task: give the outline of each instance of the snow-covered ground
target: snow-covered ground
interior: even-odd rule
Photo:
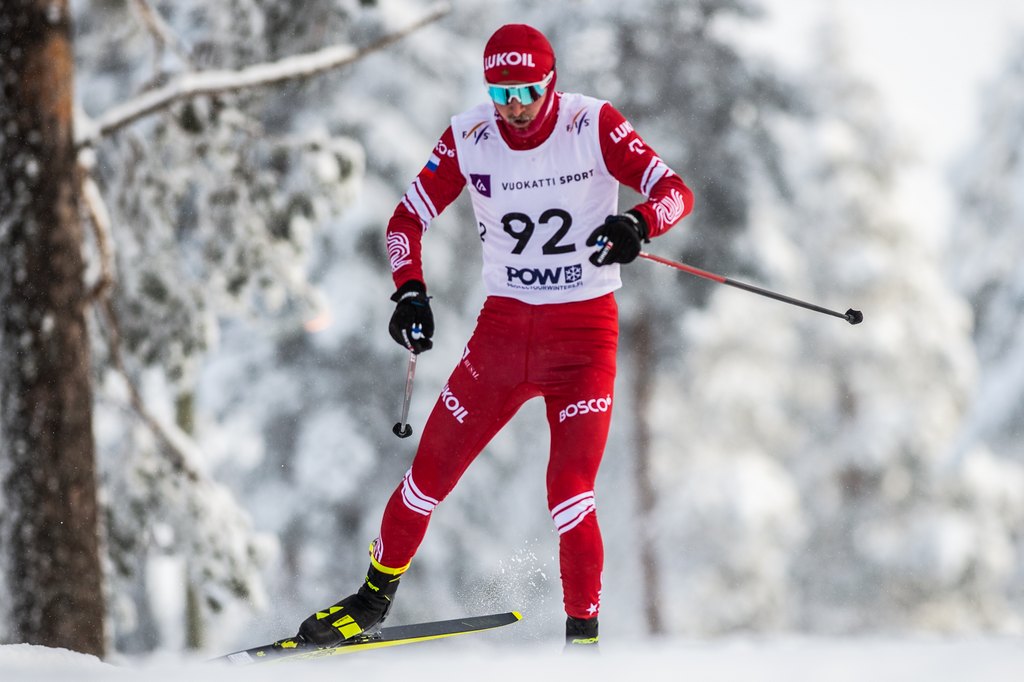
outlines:
[[[702,682],[888,682],[1018,682],[1024,675],[1024,642],[1014,638],[947,639],[931,637],[897,639],[774,637],[768,638],[730,638],[706,641],[677,639],[654,642],[627,641],[605,642],[598,655],[563,655],[556,645],[534,644],[513,651],[493,641],[434,642],[329,659],[232,668],[195,659],[184,661],[162,656],[110,664],[89,656],[31,645],[0,645],[0,678],[3,682],[94,681],[119,681],[256,682],[303,679],[411,680],[436,679],[479,682],[569,680],[620,682],[655,672],[661,680]]]

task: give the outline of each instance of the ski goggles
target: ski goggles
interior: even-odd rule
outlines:
[[[552,70],[541,82],[522,84],[500,85],[488,84],[488,93],[493,102],[500,105],[507,105],[514,99],[519,101],[521,105],[525,106],[533,103],[543,97],[554,75]]]

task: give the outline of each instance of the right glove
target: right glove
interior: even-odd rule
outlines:
[[[642,242],[647,240],[647,227],[641,214],[631,209],[622,214],[607,217],[605,223],[593,230],[586,242],[586,246],[597,246],[598,250],[591,255],[589,261],[596,266],[610,265],[614,263],[627,264],[636,259],[642,248]]]
[[[415,354],[431,349],[433,344],[431,338],[434,332],[434,322],[425,285],[417,280],[410,280],[401,286],[391,297],[397,304],[389,324],[389,333],[395,341]]]

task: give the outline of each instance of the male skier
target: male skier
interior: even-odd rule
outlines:
[[[371,561],[364,584],[354,594],[308,617],[298,634],[316,645],[331,646],[377,626],[387,616],[401,575],[409,568],[437,504],[449,494],[467,467],[528,398],[543,397],[550,429],[550,451],[546,478],[548,507],[558,533],[567,645],[597,644],[603,552],[593,487],[608,435],[614,391],[618,330],[617,307],[613,292],[621,286],[620,266],[636,259],[643,243],[667,231],[693,208],[693,193],[608,101],[556,90],[555,54],[546,37],[532,26],[513,24],[500,27],[485,45],[483,65],[490,100],[454,117],[388,222],[386,238],[397,304],[388,329],[395,340],[415,354],[431,349],[434,324],[422,268],[421,240],[431,222],[468,187],[481,240],[486,297],[474,332],[425,425],[412,465],[386,505],[379,535],[371,545]],[[617,207],[620,182],[642,194],[646,200],[622,213]]]

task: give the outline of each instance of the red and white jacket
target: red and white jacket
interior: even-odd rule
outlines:
[[[621,182],[647,198],[634,208],[646,222],[649,238],[661,235],[692,210],[693,193],[641,138],[627,120],[608,102],[577,94],[555,92],[555,109],[540,135],[526,144],[510,135],[489,101],[453,117],[426,164],[401,200],[387,226],[387,247],[396,288],[410,280],[424,281],[420,243],[431,222],[468,186],[477,220],[477,233],[483,244],[483,276],[487,294],[512,297],[528,303],[557,303],[595,298],[621,287],[618,265],[592,266],[588,256],[597,248],[584,245],[589,235],[607,216],[618,213],[618,187]]]

